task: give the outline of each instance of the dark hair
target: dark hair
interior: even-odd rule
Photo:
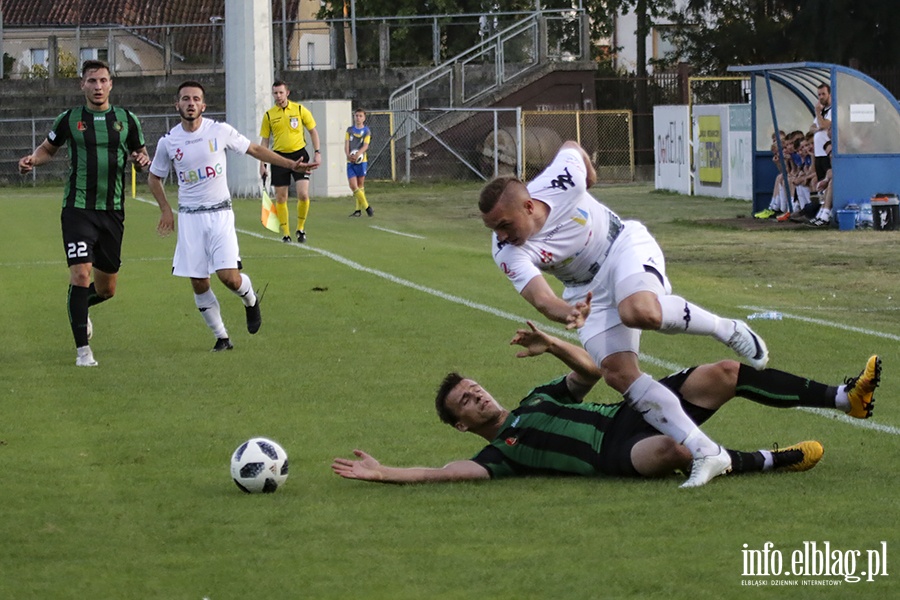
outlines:
[[[88,71],[95,70],[104,69],[110,72],[109,65],[105,61],[93,59],[83,61],[81,72],[82,79]]]
[[[435,402],[435,407],[441,421],[450,425],[454,426],[459,418],[447,407],[446,402],[449,393],[465,378],[457,372],[452,372],[447,374],[441,383],[437,391]]]
[[[281,80],[277,80],[273,83],[272,88],[276,87],[283,86],[285,87],[287,91],[291,91],[289,86],[285,81]]]
[[[519,179],[514,176],[502,176],[494,179],[485,185],[480,194],[478,206],[482,214],[487,214],[494,208],[506,189],[508,185],[515,182],[524,185]]]
[[[192,87],[199,88],[201,91],[205,101],[205,89],[201,83],[192,80],[188,80],[180,84],[177,90],[176,96],[176,100],[180,99],[181,92],[184,88],[188,87]]]
[[[365,109],[361,108],[358,108],[354,110],[354,115],[358,113],[362,113],[365,116],[367,114]]]
[[[822,82],[817,87],[817,89],[821,89],[823,88],[827,89],[827,90],[830,95],[831,91],[831,88],[829,84]]]

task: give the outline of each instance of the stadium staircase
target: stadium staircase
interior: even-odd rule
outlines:
[[[466,113],[453,110],[468,107],[488,107],[502,105],[503,99],[519,92],[550,74],[562,70],[583,71],[595,68],[590,60],[588,23],[586,13],[551,14],[536,12],[487,38],[477,45],[450,59],[395,90],[389,98],[389,109],[398,115],[394,138],[413,149],[440,133],[456,126],[469,117]]]

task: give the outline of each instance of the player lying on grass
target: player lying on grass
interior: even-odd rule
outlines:
[[[615,404],[581,403],[585,396],[599,380],[599,371],[585,350],[543,332],[528,321],[529,329],[519,329],[510,343],[524,346],[518,357],[535,356],[549,352],[573,370],[569,374],[532,390],[512,412],[505,409],[476,382],[453,372],[446,376],[437,393],[436,408],[441,420],[462,432],[468,431],[484,437],[490,443],[472,459],[455,461],[441,468],[400,468],[384,466],[362,450],[353,450],[357,459],[335,458],[331,469],[344,478],[395,483],[430,482],[486,479],[513,476],[562,474],[593,476],[659,477],[690,468],[693,458],[687,448],[649,426],[636,411],[623,402]],[[774,369],[759,371],[732,360],[698,366],[667,376],[659,381],[678,395],[685,410],[697,424],[702,424],[729,400],[737,395],[768,406],[783,408],[801,406],[835,408],[857,418],[869,418],[873,407],[875,390],[880,380],[880,358],[872,355],[860,376],[846,379],[844,385],[830,386]],[[731,474],[777,469],[803,471],[813,468],[825,452],[818,441],[806,441],[781,449],[746,452],[727,450],[732,460]]]

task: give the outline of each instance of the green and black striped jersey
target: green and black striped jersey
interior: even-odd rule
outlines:
[[[599,457],[604,435],[622,404],[579,403],[569,391],[563,376],[531,391],[521,402],[519,407],[511,412],[495,439],[471,460],[487,468],[492,478],[512,476],[565,474],[589,476],[599,476]]]
[[[66,184],[63,206],[95,210],[123,210],[126,185],[127,163],[131,152],[142,148],[145,144],[139,120],[130,111],[112,106],[104,112],[90,111],[85,105],[66,111],[57,117],[48,136],[48,141],[58,148],[67,143],[71,169]]]

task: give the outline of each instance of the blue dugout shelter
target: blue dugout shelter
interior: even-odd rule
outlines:
[[[753,213],[769,206],[777,168],[772,160],[772,134],[776,131],[809,130],[813,122],[818,86],[822,83],[830,84],[832,96],[832,166],[834,181],[834,209],[841,208],[849,203],[862,201],[877,193],[900,193],[900,104],[894,96],[875,80],[856,70],[838,64],[800,63],[729,67],[727,71],[750,74],[751,80],[752,143],[753,147]]]

